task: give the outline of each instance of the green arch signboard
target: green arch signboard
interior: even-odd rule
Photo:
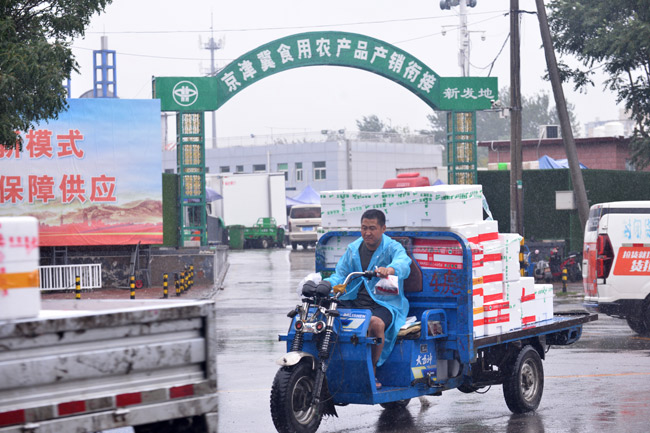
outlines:
[[[292,35],[267,43],[243,55],[229,64],[214,77],[154,77],[154,97],[161,99],[161,110],[166,111],[215,111],[237,94],[261,79],[283,71],[306,66],[342,66],[365,70],[392,80],[415,94],[433,109],[455,111],[479,110],[491,108],[491,101],[497,100],[498,86],[496,77],[441,77],[413,55],[389,43],[361,34],[334,31],[322,32],[311,32]]]
[[[160,99],[162,111],[175,111],[181,113],[177,118],[178,148],[177,166],[181,184],[179,217],[182,242],[194,242],[199,232],[202,246],[207,243],[205,213],[196,211],[205,207],[205,181],[204,112],[217,110],[237,94],[258,81],[277,73],[296,68],[311,66],[338,66],[362,69],[394,81],[416,95],[434,110],[449,111],[447,140],[448,148],[449,183],[474,183],[476,176],[476,156],[475,111],[490,108],[498,93],[498,86],[496,77],[441,77],[413,55],[393,45],[365,35],[343,32],[330,31],[303,33],[289,36],[264,44],[233,61],[213,77],[154,77],[153,96]],[[194,222],[190,216],[199,214],[200,220]]]

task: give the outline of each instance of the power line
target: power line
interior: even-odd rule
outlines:
[[[179,57],[163,56],[159,56],[143,54],[126,53],[119,50],[118,54],[121,56],[126,56],[139,57],[159,59],[172,60],[202,61],[207,59],[203,58],[195,58]],[[75,49],[90,51],[95,51],[97,48],[87,48],[83,47],[73,46],[74,50]],[[214,59],[220,61],[230,62],[236,59]]]
[[[440,35],[442,34],[442,30],[437,32],[433,33],[408,39],[401,40],[394,43],[397,44],[404,43],[427,38]],[[472,26],[478,24],[484,23],[492,20],[497,19],[503,16],[507,16],[508,14],[499,13],[499,14],[489,18],[479,21],[471,23]],[[451,31],[460,29],[460,26],[450,26],[446,31],[453,30]],[[482,14],[486,14],[486,12]],[[494,12],[489,12],[492,13]]]
[[[219,33],[231,32],[267,31],[313,28],[338,27],[348,26],[365,25],[383,24],[401,22],[406,22],[447,19],[447,16],[431,16],[427,17],[405,18],[400,19],[365,21],[346,23],[311,25],[288,26],[280,27],[261,27],[245,28],[213,29]],[[208,30],[138,30],[116,31],[87,31],[86,34],[167,34],[186,33],[207,33],[214,30],[206,29]],[[472,15],[492,14],[495,12],[480,12]]]

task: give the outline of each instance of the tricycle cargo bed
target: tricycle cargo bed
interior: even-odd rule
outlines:
[[[0,322],[0,432],[9,431],[26,423],[52,424],[54,431],[83,431],[90,418],[102,425],[93,424],[97,430],[138,423],[167,420],[179,415],[178,405],[186,405],[189,400],[197,400],[182,416],[193,416],[216,411],[216,316],[214,301],[140,300],[44,300],[39,316],[34,318]],[[150,407],[150,413],[144,418],[135,415],[145,407]],[[76,418],[80,424],[67,424],[63,421]],[[166,408],[155,412],[153,407]]]
[[[598,315],[580,311],[573,312],[556,312],[553,318],[541,322],[537,322],[527,327],[502,334],[492,335],[479,338],[474,340],[474,346],[476,350],[490,346],[522,340],[533,337],[546,336],[546,340],[547,344],[560,345],[565,345],[572,344],[580,338],[583,324],[589,322],[597,320]]]

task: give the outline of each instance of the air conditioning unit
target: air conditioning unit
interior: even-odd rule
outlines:
[[[560,126],[558,125],[541,125],[539,128],[540,138],[547,138],[549,139],[560,138]]]

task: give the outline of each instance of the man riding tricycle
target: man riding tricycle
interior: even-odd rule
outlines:
[[[555,344],[571,344],[580,338],[583,323],[596,319],[595,315],[579,314],[560,316],[499,335],[474,338],[473,307],[474,284],[472,248],[465,238],[451,231],[401,231],[387,232],[382,213],[372,210],[361,217],[361,232],[327,232],[318,242],[316,254],[316,271],[327,278],[307,280],[301,288],[302,302],[289,312],[291,322],[288,332],[279,339],[287,343],[287,354],[277,361],[280,366],[273,383],[270,403],[273,422],[278,432],[316,432],[324,415],[336,415],[335,406],[351,404],[379,404],[386,408],[406,407],[411,398],[428,395],[440,396],[443,391],[456,388],[464,392],[472,392],[491,385],[502,384],[507,406],[515,413],[534,411],[540,403],[544,384],[542,363],[548,346]],[[413,257],[413,242],[419,240],[457,244],[460,263],[452,269],[423,267]],[[336,254],[342,246],[346,249],[342,256]]]

